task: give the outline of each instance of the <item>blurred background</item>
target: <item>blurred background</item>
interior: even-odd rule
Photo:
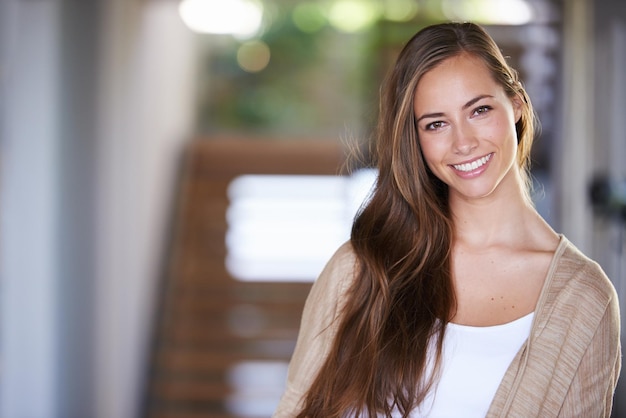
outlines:
[[[535,203],[550,224],[601,264],[626,302],[624,233],[626,218],[626,3],[622,0],[91,0],[0,0],[0,416],[4,418],[270,417],[284,387],[287,364],[295,343],[302,306],[311,284],[335,248],[348,238],[351,219],[376,175],[368,167],[367,149],[376,117],[378,88],[400,47],[422,26],[444,20],[471,20],[484,24],[520,73],[543,124],[534,149]],[[614,417],[626,417],[626,388],[618,387]]]

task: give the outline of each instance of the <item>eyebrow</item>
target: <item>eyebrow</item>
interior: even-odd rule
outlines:
[[[494,96],[488,94],[484,94],[476,97],[470,100],[462,106],[463,111],[464,110],[470,107],[479,101],[485,98],[493,98]],[[418,118],[417,121],[418,122],[426,118],[436,118],[444,116],[444,113],[440,112],[436,112],[438,113],[433,113],[425,114]]]

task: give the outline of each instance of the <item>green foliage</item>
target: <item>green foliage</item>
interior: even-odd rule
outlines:
[[[271,54],[267,66],[257,72],[247,72],[238,63],[238,50],[246,41],[225,37],[218,39],[214,36],[205,35],[203,51],[202,86],[199,92],[198,130],[206,133],[225,132],[240,132],[251,134],[297,137],[315,137],[364,136],[370,130],[376,115],[378,89],[390,60],[394,58],[394,51],[412,35],[419,25],[415,20],[401,23],[386,21],[382,17],[370,27],[353,33],[341,32],[328,22],[328,13],[332,1],[308,1],[266,0],[265,4],[266,28],[256,39],[266,44]]]

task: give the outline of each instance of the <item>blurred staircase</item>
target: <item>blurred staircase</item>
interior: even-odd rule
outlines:
[[[147,418],[267,417],[283,389],[286,367],[294,347],[303,305],[311,283],[259,282],[239,282],[230,277],[224,263],[226,253],[225,238],[227,227],[225,214],[228,206],[227,189],[232,179],[243,174],[338,174],[344,161],[344,152],[336,141],[289,141],[227,138],[223,139],[202,139],[192,142],[187,149],[178,192],[178,200],[155,322],[143,416]]]

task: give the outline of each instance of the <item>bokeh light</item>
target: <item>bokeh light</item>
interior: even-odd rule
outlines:
[[[387,20],[399,22],[404,22],[409,21],[414,18],[417,14],[419,7],[416,1],[410,0],[387,0],[385,3],[384,16]]]
[[[230,0],[226,1],[214,0],[182,0],[179,6],[179,13],[185,25],[195,32],[210,34],[228,34],[237,36],[243,38],[249,38],[255,36],[260,31],[263,21],[263,5],[259,2],[255,0]]]
[[[382,13],[380,2],[376,2],[360,0],[338,0],[331,5],[329,12],[329,20],[332,25],[339,30],[345,32],[357,32],[369,28],[378,20]]]
[[[240,67],[245,71],[252,73],[259,72],[266,68],[270,61],[271,54],[269,46],[265,42],[258,40],[246,42],[240,46],[237,52],[237,61]]]
[[[304,32],[309,33],[314,33],[322,29],[329,22],[320,3],[312,2],[304,2],[295,6],[292,15],[292,20],[297,27]]]
[[[518,25],[528,24],[533,18],[533,10],[527,1],[523,0],[442,0],[441,5],[443,11],[446,17],[452,20],[472,21],[483,24]]]

